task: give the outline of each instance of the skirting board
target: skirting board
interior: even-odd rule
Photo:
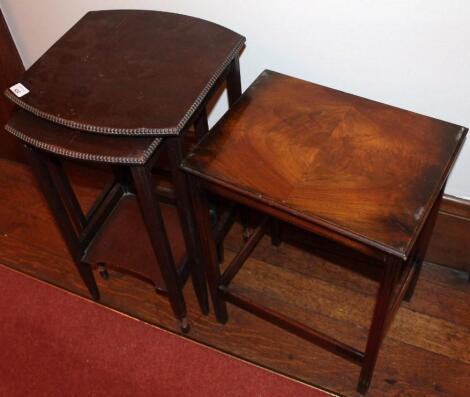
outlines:
[[[470,272],[470,200],[466,200],[447,195],[445,195],[443,199],[431,241],[425,260],[437,264],[446,266],[460,270]]]

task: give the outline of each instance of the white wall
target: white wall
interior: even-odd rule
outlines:
[[[242,84],[244,90],[264,68],[268,68],[356,94],[466,126],[470,126],[470,0],[299,0],[295,1],[265,0],[250,1],[232,0],[136,0],[132,1],[120,0],[0,0],[2,8],[26,66],[30,65],[88,10],[115,8],[135,8],[171,11],[199,17],[221,24],[247,36],[247,47],[241,58]],[[466,143],[447,186],[447,193],[470,199],[470,143]],[[226,109],[226,100],[222,99],[211,116],[211,123]]]

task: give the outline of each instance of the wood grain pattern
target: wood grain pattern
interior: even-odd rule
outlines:
[[[395,325],[384,342],[375,373],[375,377],[368,394],[373,397],[395,396],[432,397],[466,397],[470,388],[470,365],[465,362],[469,346],[464,344],[470,334],[470,312],[465,309],[470,298],[469,284],[462,273],[427,263],[424,267],[413,300],[402,307],[398,313]],[[334,329],[344,341],[360,347],[365,341],[365,326],[359,322],[366,320],[374,301],[375,283],[286,242],[279,247],[272,247],[269,237],[265,237],[234,281],[237,287],[268,305],[289,313],[298,319],[325,330]],[[188,336],[193,339],[283,373],[331,389],[348,396],[357,396],[354,390],[358,372],[355,366],[322,350],[229,304],[230,322],[224,326],[217,323],[213,316],[202,316],[192,286],[187,285],[184,292],[193,329]],[[87,294],[45,203],[28,169],[0,159],[0,262],[83,296]],[[179,329],[167,299],[156,294],[150,285],[135,278],[111,271],[110,281],[105,282],[98,278],[103,304],[128,314],[179,333]],[[86,210],[107,178],[95,172],[92,179],[85,169],[70,168],[73,185]],[[229,260],[242,242],[240,225],[236,225],[227,237],[225,254]],[[299,290],[319,290],[318,301],[306,293],[298,294]],[[333,299],[328,294],[337,294],[344,304],[343,308]],[[266,276],[273,287],[264,290]],[[413,326],[419,321],[419,333]],[[432,330],[426,330],[428,321],[432,326]],[[407,330],[412,326],[414,335]]]
[[[370,386],[381,345],[404,298],[408,302],[413,295],[438,212],[446,181],[465,138],[466,128],[409,112],[270,71],[264,71],[216,126],[191,152],[182,165],[193,185],[203,187],[194,190],[193,211],[197,215],[195,224],[210,289],[217,320],[223,324],[228,321],[226,301],[361,367],[357,391],[365,395]],[[291,312],[282,312],[231,288],[228,284],[254,247],[252,240],[261,236],[257,228],[220,277],[205,197],[209,192],[273,218],[273,222],[283,222],[312,233],[329,254],[341,256],[354,267],[358,256],[363,256],[359,263],[361,269],[379,270],[376,300],[367,333],[365,348],[361,350],[338,339],[334,329],[327,332],[295,319]],[[434,348],[447,353],[446,337]],[[275,281],[265,276],[263,290],[269,289]],[[302,295],[315,299],[317,294],[307,288]],[[284,280],[274,291],[281,291],[283,285],[292,285],[292,280]],[[457,355],[462,351],[460,346],[450,354]],[[358,307],[364,314],[364,304],[358,302]],[[282,239],[278,236],[273,239],[278,244]],[[462,338],[462,332],[456,332],[456,338]],[[332,299],[339,298],[338,294],[331,293]]]
[[[465,137],[465,128],[269,71],[264,71],[239,100],[230,114],[225,116],[185,162],[184,167],[187,171],[285,212],[289,211],[308,222],[401,257],[408,256],[415,240],[441,189]],[[249,172],[247,165],[257,172]]]

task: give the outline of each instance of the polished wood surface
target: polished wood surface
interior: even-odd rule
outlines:
[[[114,134],[178,134],[201,103],[218,78],[238,54],[244,41],[242,36],[219,25],[196,18],[164,12],[131,10],[90,11],[41,57],[23,76],[20,80],[31,92],[20,99],[7,91],[7,95],[19,105],[33,112],[58,123],[84,130]]]
[[[102,191],[88,211],[84,211],[82,205],[70,183],[61,158],[44,151],[25,145],[25,150],[33,172],[57,224],[82,279],[94,300],[100,300],[100,293],[91,267],[98,265],[102,276],[107,279],[108,275],[107,264],[111,264],[144,278],[152,283],[157,292],[166,294],[176,317],[180,321],[182,332],[188,332],[190,327],[186,315],[186,305],[181,290],[191,272],[198,295],[203,313],[208,313],[208,301],[205,283],[196,283],[203,278],[202,270],[195,259],[195,252],[187,240],[184,231],[186,224],[176,212],[171,216],[164,218],[163,211],[151,171],[152,161],[146,164],[127,167],[113,166],[113,179]],[[134,251],[153,250],[153,259]],[[176,190],[176,197],[183,195],[182,191]],[[181,143],[180,137],[174,137],[175,142]],[[174,245],[170,244],[169,239],[175,239]],[[119,244],[116,248],[106,243]],[[181,203],[178,199],[176,203],[177,208]],[[138,263],[133,261],[147,259]],[[169,226],[170,221],[177,223]],[[133,232],[140,233],[128,235]]]
[[[97,264],[103,277],[108,278],[107,263],[115,260],[114,265],[150,280],[158,292],[166,293],[183,332],[189,332],[186,305],[181,291],[190,274],[203,312],[209,311],[204,274],[197,256],[186,176],[179,167],[186,149],[188,131],[194,125],[197,137],[202,137],[208,131],[205,108],[208,101],[225,81],[231,105],[241,94],[238,56],[244,41],[243,37],[225,28],[202,20],[169,13],[129,10],[89,12],[24,74],[22,82],[30,91],[21,101],[7,89],[6,96],[23,108],[17,111],[5,129],[23,141],[33,170],[71,253],[81,277],[95,300],[101,297],[90,267]],[[64,157],[91,162],[112,164],[114,179],[110,186],[104,190],[89,213],[84,213],[63,169]],[[167,156],[159,165],[164,165],[171,181],[170,194],[166,198],[155,189],[154,180],[156,164],[164,152]],[[168,234],[160,199],[171,202],[176,207],[173,218],[180,226],[180,233]],[[181,246],[182,238],[186,247],[183,258],[172,244]],[[149,259],[147,248],[153,250],[153,260]],[[105,242],[120,244],[117,250]],[[141,222],[133,229],[140,215]]]
[[[414,293],[435,222],[447,178],[464,140],[467,129],[269,71],[264,71],[211,132],[191,152],[181,166],[189,172],[192,185],[196,232],[217,320],[224,325],[229,320],[227,306],[228,302],[361,367],[357,388],[364,395],[370,387],[380,348],[403,300],[410,301]],[[378,270],[378,290],[364,349],[358,349],[338,338],[336,329],[326,332],[294,319],[290,313],[268,308],[262,303],[234,290],[230,284],[265,232],[266,221],[273,224],[270,237],[277,246],[282,239],[281,221],[325,238],[327,245],[336,244],[337,255],[351,261],[354,269],[356,255],[363,255],[359,265]],[[207,198],[209,192],[264,214],[264,218],[225,270],[220,270],[216,256],[216,243],[211,231]],[[351,257],[351,248],[357,252]]]
[[[431,264],[425,264],[412,301],[401,308],[384,343],[368,397],[466,397],[470,388],[470,312],[468,308],[470,289],[466,274]],[[279,247],[272,246],[269,237],[264,237],[234,281],[234,288],[271,308],[288,312],[298,320],[327,332],[336,329],[340,338],[360,349],[364,347],[366,325],[372,309],[376,290],[375,283],[323,259],[314,253],[315,244],[308,244],[311,250],[299,249],[293,240],[309,241],[306,235],[295,236],[290,228],[282,234],[283,242]],[[358,371],[355,366],[234,306],[228,306],[230,321],[225,325],[218,324],[212,316],[201,315],[192,287],[189,282],[184,291],[192,326],[188,337],[210,346],[312,384],[317,384],[347,396],[358,396],[354,389]],[[61,236],[28,168],[0,159],[0,262],[82,296],[88,296]],[[151,285],[111,269],[109,281],[98,279],[102,304],[144,321],[159,325],[176,333],[180,332],[167,299],[155,293]],[[90,175],[89,169],[73,167],[66,170],[72,175],[73,187],[87,210],[110,176],[97,171]],[[224,243],[227,262],[242,245],[241,229],[236,224]]]
[[[3,15],[0,7],[0,93],[12,86],[24,71],[24,67]],[[0,156],[15,160],[23,160],[19,143],[11,136],[0,131]],[[2,95],[0,95],[0,126],[5,125],[11,114],[14,107],[13,104]]]
[[[122,164],[144,164],[151,156],[160,144],[162,139],[155,137],[111,136],[96,134],[85,134],[81,131],[56,124],[37,116],[25,110],[18,108],[6,124],[5,129],[22,141],[43,150],[60,155],[64,157],[103,163]]]
[[[465,128],[269,71],[264,71],[236,104],[231,113],[222,119],[208,136],[185,161],[183,166],[187,171],[283,212],[288,213],[322,229],[403,258],[407,257],[449,173],[467,132]]]

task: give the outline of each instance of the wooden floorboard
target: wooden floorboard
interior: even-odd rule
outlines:
[[[412,302],[402,306],[382,348],[369,396],[467,396],[470,389],[470,312],[468,308],[470,285],[462,273],[434,265],[425,265]],[[271,247],[268,237],[263,240],[234,281],[234,289],[322,330],[358,347],[363,349],[376,289],[375,283],[294,246],[284,243],[279,248]],[[192,329],[189,337],[208,345],[310,383],[322,386],[349,396],[356,396],[355,387],[359,371],[357,367],[239,309],[229,305],[229,322],[224,326],[215,322],[213,315],[205,316],[200,314],[190,282],[185,289]],[[87,295],[47,208],[28,170],[23,166],[0,160],[0,262],[41,279],[87,297]],[[135,278],[111,271],[111,278],[106,282],[97,277],[103,304],[138,318],[174,331],[179,329],[165,298],[155,294],[150,285]],[[107,177],[96,178],[91,186],[81,171],[73,168],[74,186],[85,207],[89,206]],[[241,237],[239,228],[235,225],[226,242],[226,260],[230,259],[239,245]]]

